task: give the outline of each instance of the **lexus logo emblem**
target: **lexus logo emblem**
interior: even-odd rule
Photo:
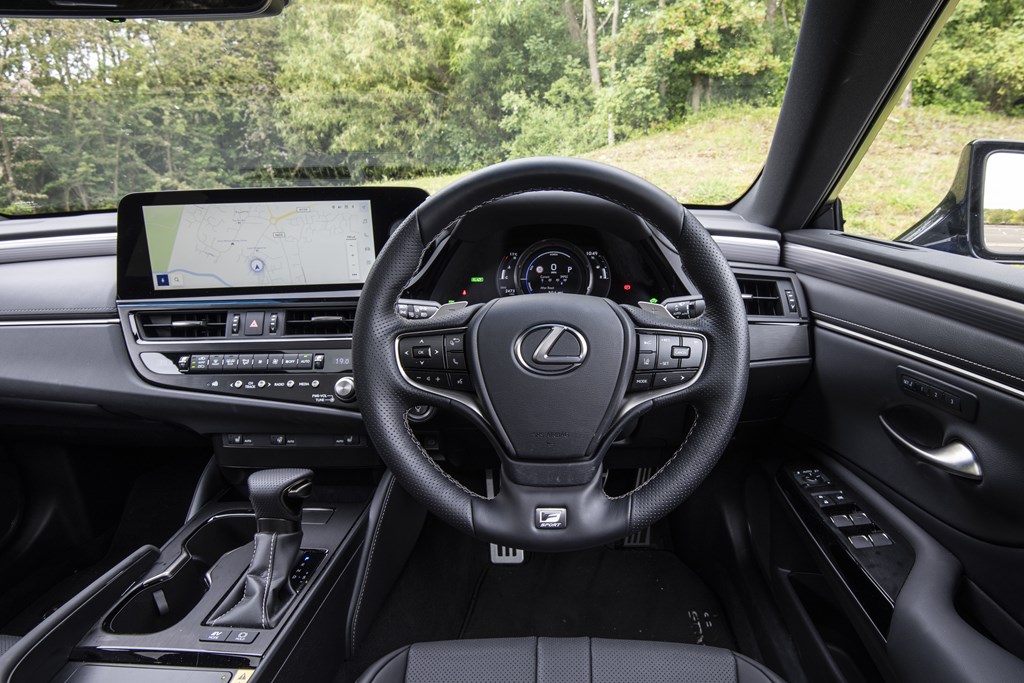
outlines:
[[[516,341],[514,348],[516,358],[522,366],[533,373],[551,375],[566,373],[582,365],[588,354],[587,342],[581,333],[569,326],[558,324],[543,324],[532,327],[521,334]]]

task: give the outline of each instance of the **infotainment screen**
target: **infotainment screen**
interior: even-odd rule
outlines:
[[[118,206],[117,230],[118,298],[126,300],[211,297],[259,296],[359,290],[391,230],[428,197],[421,189],[402,187],[277,187],[138,193],[125,196]]]
[[[155,290],[270,287],[362,283],[376,255],[370,200],[336,200],[143,206],[143,217]]]

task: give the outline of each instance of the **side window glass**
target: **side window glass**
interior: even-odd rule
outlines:
[[[1024,4],[999,0],[962,0],[913,74],[910,83],[838,196],[842,200],[846,232],[859,236],[912,243],[966,256],[1011,262],[1024,260],[1024,83],[1011,65],[1024,62],[1019,44],[1019,27],[1024,20]]]

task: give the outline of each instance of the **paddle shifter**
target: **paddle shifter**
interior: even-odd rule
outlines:
[[[227,595],[208,622],[209,625],[253,628],[272,628],[295,594],[290,582],[290,575],[298,559],[302,538],[301,524],[302,501],[311,494],[313,474],[309,469],[289,469],[258,470],[248,478],[249,495],[257,523],[257,530],[254,540],[253,555],[245,575]]]

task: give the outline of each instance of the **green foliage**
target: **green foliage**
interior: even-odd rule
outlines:
[[[587,81],[587,76],[582,67],[574,77],[564,77],[555,83],[539,100],[531,98],[523,92],[509,92],[502,98],[501,105],[507,113],[501,122],[502,128],[511,134],[511,138],[503,144],[508,156],[512,158],[539,155],[576,155],[600,146],[606,123],[602,122],[599,112],[594,105],[594,95]]]
[[[277,19],[233,22],[68,22],[0,19],[0,213],[110,208],[128,191],[303,182],[381,181],[460,172],[511,157],[545,154],[581,154],[672,130],[687,122],[704,126],[702,109],[717,117],[738,104],[778,107],[784,90],[805,0],[594,0],[594,17],[585,17],[583,0],[297,0]],[[964,113],[986,109],[1016,112],[1024,101],[1024,57],[1016,46],[1024,32],[1024,0],[964,0],[914,80],[914,99]],[[710,174],[693,191],[706,198],[750,182],[752,174],[733,182]],[[594,40],[588,50],[588,20]]]
[[[986,209],[984,211],[984,223],[987,225],[1012,225],[1019,226],[1024,225],[1024,209],[1019,210],[1005,209]]]
[[[1012,113],[1024,107],[1024,52],[1020,48],[1024,32],[1024,0],[962,0],[913,77],[915,103],[941,105],[952,111],[966,113],[983,109]]]
[[[139,23],[6,21],[0,21],[0,86],[8,96],[0,96],[0,186],[13,210],[71,210],[110,207],[126,192],[241,183],[252,170],[267,163],[272,107],[276,94],[266,53],[258,49],[274,42],[269,25]],[[261,40],[249,40],[255,30]]]

